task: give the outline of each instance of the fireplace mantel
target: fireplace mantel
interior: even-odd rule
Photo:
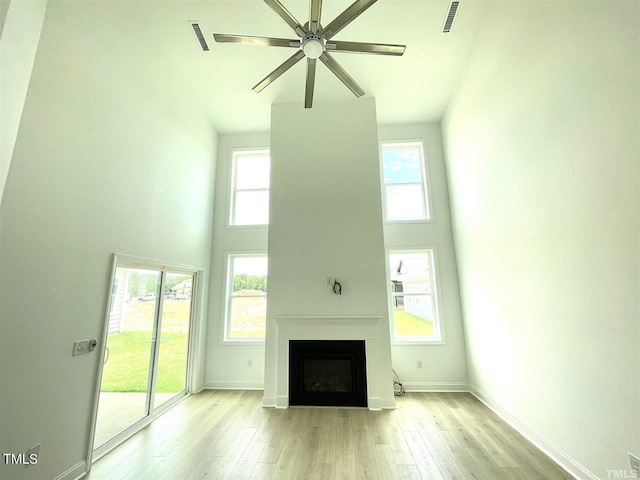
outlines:
[[[392,382],[392,372],[388,371],[380,365],[380,341],[384,338],[380,333],[382,328],[389,328],[384,324],[382,316],[363,315],[359,316],[324,316],[287,315],[272,317],[277,328],[277,384],[276,408],[288,408],[289,404],[288,379],[289,371],[289,340],[364,340],[366,349],[367,383],[367,394],[369,410],[379,410],[383,408],[395,408],[395,405],[386,405],[381,401],[384,382]]]
[[[348,325],[352,326],[357,325],[373,325],[377,326],[382,319],[382,316],[276,316],[275,319],[276,323],[280,326],[289,326],[302,325],[306,326],[313,325]]]

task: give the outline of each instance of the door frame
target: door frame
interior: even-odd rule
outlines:
[[[146,426],[175,405],[190,395],[199,391],[198,374],[200,367],[197,360],[200,356],[199,340],[202,322],[204,283],[204,269],[198,266],[179,264],[141,257],[114,253],[112,257],[107,294],[103,330],[96,349],[98,359],[96,369],[92,416],[87,442],[86,473],[90,471],[92,463],[105,455]],[[185,394],[174,397],[157,408],[149,408],[149,414],[135,423],[94,451],[94,441],[96,429],[105,353],[109,327],[109,319],[113,301],[112,290],[117,268],[127,268],[157,270],[163,274],[167,272],[174,273],[192,274],[193,278],[187,359],[187,366]],[[149,385],[155,382],[157,363],[156,357],[159,342],[154,342],[152,357],[154,365],[150,378]],[[160,283],[160,293],[156,307],[156,315],[161,314],[164,296],[162,292],[165,276],[161,274]],[[152,392],[148,392],[147,402],[153,402]],[[154,325],[154,334],[159,333]]]

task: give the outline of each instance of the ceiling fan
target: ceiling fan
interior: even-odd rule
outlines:
[[[316,64],[318,59],[322,62],[359,98],[365,92],[334,59],[331,53],[359,53],[402,56],[407,46],[399,45],[336,41],[332,38],[378,0],[357,0],[327,25],[323,27],[320,23],[322,0],[310,0],[309,21],[302,26],[279,0],[264,0],[293,30],[299,38],[294,40],[263,37],[220,34],[214,34],[215,42],[291,48],[297,49],[295,53],[253,87],[253,91],[260,92],[285,72],[306,56],[307,61],[305,99],[305,108],[312,108],[315,80]]]

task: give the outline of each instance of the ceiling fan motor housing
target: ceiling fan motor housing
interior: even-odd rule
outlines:
[[[307,58],[316,59],[320,57],[325,50],[326,40],[320,35],[313,33],[307,33],[302,39],[300,48],[303,52]]]

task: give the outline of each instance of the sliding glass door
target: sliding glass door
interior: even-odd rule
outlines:
[[[129,436],[149,420],[153,413],[186,395],[193,292],[196,276],[194,271],[176,269],[130,260],[116,259],[107,324],[106,338],[93,445],[93,452],[105,452]]]
[[[158,358],[154,395],[153,407],[157,408],[175,396],[186,390],[186,383],[189,333],[191,310],[193,275],[185,275],[177,273],[166,273],[163,304],[162,309],[162,327],[158,335]]]

